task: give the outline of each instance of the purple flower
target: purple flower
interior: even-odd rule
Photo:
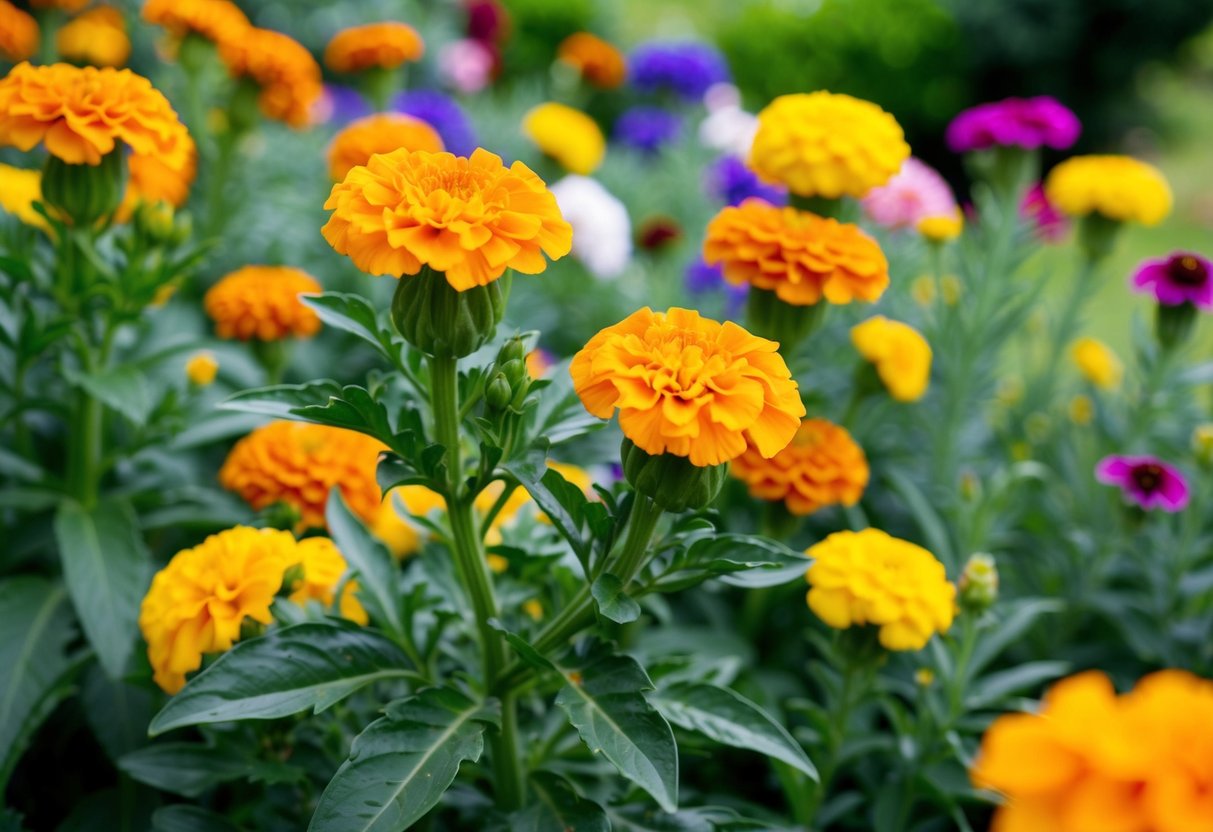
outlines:
[[[706,171],[706,187],[711,195],[729,205],[738,205],[748,198],[755,197],[777,206],[786,205],[788,196],[786,189],[779,186],[762,182],[740,157],[733,155],[725,155],[718,160]]]
[[[1068,218],[1058,210],[1046,196],[1043,186],[1037,182],[1025,194],[1019,209],[1020,216],[1032,226],[1037,237],[1043,241],[1051,243],[1060,241],[1068,233],[1070,224]]]
[[[1011,98],[1002,101],[984,104],[963,111],[949,124],[946,134],[947,143],[954,152],[969,152],[999,146],[1010,146],[1030,150],[1045,146],[1060,150],[1072,147],[1079,135],[1082,126],[1075,114],[1054,98],[1044,96],[1027,99]]]
[[[1205,258],[1190,252],[1176,252],[1166,258],[1147,261],[1140,266],[1132,279],[1132,286],[1137,292],[1153,294],[1159,303],[1165,306],[1178,306],[1188,302],[1205,311],[1213,310],[1213,265]]]
[[[442,139],[446,150],[460,156],[468,156],[477,148],[477,141],[474,130],[466,114],[456,101],[440,92],[432,90],[412,90],[401,93],[393,100],[391,109],[421,119],[432,126]]]
[[[1181,471],[1153,456],[1126,456],[1114,455],[1103,458],[1096,467],[1095,476],[1099,482],[1121,488],[1127,501],[1148,510],[1159,508],[1168,512],[1182,511],[1189,503],[1189,489]]]
[[[339,126],[343,126],[355,120],[371,114],[372,110],[370,103],[355,89],[341,85],[326,84],[323,95],[318,105],[318,120]]]
[[[623,144],[646,153],[655,154],[665,145],[678,139],[682,131],[682,118],[676,114],[658,107],[644,106],[637,106],[628,109],[619,116],[614,126],[614,137]]]
[[[700,295],[723,291],[726,299],[726,311],[728,317],[735,317],[740,310],[748,294],[748,285],[735,285],[725,281],[721,267],[707,264],[702,258],[698,258],[687,267],[685,274],[685,287],[691,295]]]
[[[629,77],[634,87],[643,92],[671,91],[688,100],[699,100],[712,85],[730,80],[731,75],[723,55],[713,47],[703,43],[688,41],[684,42],[650,42],[639,46],[631,54],[629,60]]]

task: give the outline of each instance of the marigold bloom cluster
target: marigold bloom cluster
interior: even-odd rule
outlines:
[[[337,588],[348,569],[347,562],[332,540],[324,537],[311,537],[298,541],[293,559],[301,568],[302,576],[290,590],[289,600],[303,607],[310,601],[318,601],[326,610],[334,604]],[[369,619],[357,596],[358,582],[350,579],[343,587],[338,609],[342,617],[361,625],[366,625]]]
[[[833,534],[806,551],[813,562],[806,574],[810,589],[807,596],[809,608],[827,625],[838,630],[871,624],[879,628],[878,639],[887,650],[908,651],[922,649],[935,633],[945,633],[954,619],[956,588],[947,580],[944,566],[926,549],[869,527],[859,532],[846,531]]]
[[[83,13],[61,27],[56,34],[56,44],[59,55],[68,60],[100,66],[119,67],[125,64],[131,52],[131,43],[126,31],[125,20],[121,12],[110,6],[99,6]]]
[[[40,29],[34,17],[6,0],[0,0],[0,57],[12,62],[26,61],[37,52],[40,39]]]
[[[606,140],[596,122],[583,112],[563,104],[549,102],[537,106],[528,112],[523,119],[523,131],[542,152],[555,160],[570,173],[585,175],[592,173],[602,163],[606,150]]]
[[[42,171],[17,168],[0,163],[0,209],[15,216],[23,223],[45,230],[49,228],[45,218],[33,208],[33,203],[42,201],[41,185]]]
[[[1165,177],[1155,167],[1127,156],[1109,155],[1072,156],[1052,169],[1045,182],[1045,192],[1049,201],[1065,214],[1078,217],[1097,214],[1114,221],[1139,223],[1149,226],[1158,224],[1169,214],[1172,204],[1172,193]]]
[[[876,224],[890,229],[917,228],[919,223],[930,218],[954,216],[959,208],[947,182],[935,169],[914,157],[906,159],[900,170],[886,184],[872,189],[861,199],[865,214]]]
[[[249,28],[236,38],[220,42],[220,54],[233,78],[247,77],[259,86],[258,104],[264,116],[300,128],[310,122],[313,107],[322,95],[321,69],[309,51],[294,39],[282,33],[260,28]]]
[[[398,113],[384,113],[371,115],[353,122],[335,136],[328,150],[329,169],[331,178],[336,181],[341,181],[352,168],[366,165],[372,155],[390,152],[397,149],[420,150],[431,152],[441,152],[444,148],[442,140],[433,127],[418,119]]]
[[[365,166],[354,167],[342,182],[335,185],[325,206],[333,213],[321,232],[337,252],[348,255],[362,271],[377,275],[413,275],[424,265],[444,273],[451,286],[460,291],[487,284],[501,277],[507,268],[537,275],[548,267],[544,255],[556,260],[570,252],[572,232],[542,180],[520,161],[506,168],[499,156],[478,148],[470,158],[403,149],[372,157]]]
[[[1120,487],[1127,502],[1146,510],[1160,509],[1167,512],[1178,512],[1187,507],[1190,497],[1187,481],[1179,469],[1154,456],[1111,455],[1101,460],[1096,467],[1095,476],[1100,483]]]
[[[328,44],[324,53],[324,63],[335,72],[352,73],[374,68],[393,69],[405,63],[419,60],[424,53],[424,41],[412,27],[400,22],[379,22],[348,28],[335,35]]]
[[[1159,259],[1148,260],[1139,267],[1132,278],[1132,286],[1138,292],[1152,295],[1158,303],[1167,306],[1177,306],[1189,303],[1204,311],[1213,311],[1213,263],[1197,253],[1181,251]]]
[[[791,305],[813,305],[823,300],[837,304],[878,300],[889,284],[888,263],[878,244],[856,226],[788,207],[778,208],[758,199],[749,199],[739,206],[723,208],[708,225],[703,250],[705,261],[710,264],[721,264],[725,278],[733,284],[747,284],[776,293],[781,300]]]
[[[626,78],[627,68],[623,55],[610,43],[588,32],[578,32],[565,38],[557,48],[557,59],[573,68],[591,85],[604,89],[613,89],[620,86]]]
[[[752,446],[761,457],[773,457],[792,440],[805,413],[798,389],[774,342],[754,336],[736,324],[702,318],[696,311],[674,308],[660,314],[646,307],[596,334],[573,358],[570,369],[576,391],[589,413],[606,420],[618,408],[622,432],[649,455],[667,453],[688,458],[696,466],[710,466],[733,460]]]
[[[1071,348],[1071,357],[1084,378],[1097,387],[1107,390],[1113,390],[1119,387],[1123,374],[1123,366],[1117,356],[1106,344],[1092,337],[1083,337],[1076,340]]]
[[[1015,147],[1032,150],[1045,146],[1058,150],[1068,149],[1076,142],[1081,131],[1081,124],[1074,113],[1052,97],[1042,96],[1026,99],[1012,98],[976,106],[961,112],[949,125],[946,132],[946,141],[954,152],[968,152],[988,149],[992,147]]]
[[[832,505],[853,506],[860,499],[869,481],[870,472],[865,453],[845,429],[824,419],[805,419],[789,445],[767,460],[750,448],[731,463],[731,473],[747,484],[751,496],[763,500],[783,502],[789,512],[795,515],[807,515]]]
[[[1118,697],[1109,678],[1094,670],[1055,683],[1044,698],[1038,712],[1002,715],[987,730],[971,774],[974,784],[1001,792],[1007,799],[995,816],[991,832],[1084,832],[1088,830],[1133,830],[1137,832],[1200,832],[1213,827],[1213,683],[1183,671],[1167,669],[1141,679],[1132,691]]]
[[[227,275],[210,288],[204,298],[204,309],[215,323],[218,337],[245,340],[273,341],[290,336],[305,338],[313,335],[320,330],[320,321],[315,312],[300,301],[299,295],[322,292],[320,284],[307,274],[295,268],[280,266],[246,266]]]
[[[911,402],[920,399],[926,392],[929,382],[932,357],[931,348],[923,336],[909,325],[880,316],[876,316],[852,328],[851,333],[852,343],[864,359],[875,365],[878,375],[892,397],[898,401]]]
[[[750,164],[762,178],[785,185],[794,193],[807,197],[837,198],[846,195],[860,198],[873,188],[885,184],[901,167],[910,154],[902,129],[894,118],[875,104],[845,95],[820,92],[779,96],[758,114],[758,129],[751,148]]]
[[[224,44],[240,37],[252,28],[248,19],[238,6],[228,0],[147,0],[142,9],[142,18],[148,22],[163,27],[174,37],[181,38],[193,34],[217,44]]]

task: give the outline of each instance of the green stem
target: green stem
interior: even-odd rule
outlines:
[[[843,669],[839,695],[834,707],[826,737],[827,747],[819,769],[819,782],[811,796],[807,818],[802,822],[811,827],[812,819],[820,809],[828,794],[831,783],[839,765],[839,757],[845,737],[848,722],[855,703],[855,692],[858,670],[855,662],[847,660]]]
[[[1074,338],[1084,302],[1091,293],[1091,285],[1100,260],[1084,255],[1082,262],[1051,337],[1046,362],[1037,370],[1035,390],[1025,400],[1032,410],[1047,407],[1058,375],[1058,368],[1062,360],[1066,345]]]

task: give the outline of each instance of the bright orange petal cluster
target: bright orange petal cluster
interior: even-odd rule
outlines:
[[[374,275],[415,275],[423,265],[444,273],[450,285],[460,291],[491,283],[509,269],[529,274],[541,273],[548,266],[543,254],[555,260],[570,252],[572,231],[542,180],[520,161],[507,168],[499,156],[479,148],[467,159],[449,154],[402,149],[372,157],[366,165],[351,169],[344,180],[334,186],[325,207],[333,212],[322,232],[337,252],[348,255],[361,270]]]
[[[322,292],[322,288],[316,280],[300,270],[283,266],[246,266],[227,275],[210,288],[204,297],[204,308],[216,325],[216,332],[220,338],[271,341],[290,336],[305,338],[313,335],[320,330],[320,321],[315,312],[300,301],[299,295]]]
[[[147,22],[164,27],[175,37],[182,38],[191,33],[217,44],[223,44],[238,38],[252,28],[248,19],[238,6],[228,0],[148,0],[143,7],[142,16]]]
[[[264,116],[300,128],[310,123],[313,107],[323,93],[321,70],[311,53],[302,45],[287,35],[267,29],[249,28],[235,38],[220,42],[220,54],[233,77],[248,77],[260,87],[258,103]]]
[[[878,375],[892,397],[898,401],[911,402],[922,398],[928,388],[932,359],[932,351],[927,341],[919,332],[909,325],[880,316],[876,316],[853,327],[851,331],[851,339],[858,352],[868,361],[875,365]]]
[[[824,419],[805,419],[790,444],[768,459],[750,447],[732,462],[731,473],[748,485],[751,496],[768,501],[782,501],[789,512],[795,515],[806,515],[832,505],[852,506],[858,502],[868,484],[870,472],[865,454],[846,429]]]
[[[703,256],[709,264],[720,264],[726,281],[739,285],[748,284],[760,289],[774,291],[781,300],[792,305],[813,305],[824,299],[833,304],[878,300],[889,285],[888,262],[878,244],[856,226],[788,207],[781,208],[752,197],[739,205],[723,208],[707,227]]]
[[[188,162],[188,133],[165,97],[144,78],[126,70],[57,64],[37,67],[22,62],[0,81],[0,144],[12,145],[27,151],[42,142],[50,153],[70,164],[99,164],[103,156],[114,151],[122,142],[136,155],[154,155],[173,170],[182,170]]]
[[[56,34],[56,45],[60,57],[79,63],[87,63],[97,66],[119,67],[125,64],[131,53],[131,43],[126,31],[125,20],[121,12],[110,6],[99,6],[81,14],[60,28]]]
[[[569,369],[577,392],[588,412],[605,420],[618,408],[623,433],[648,454],[668,453],[688,458],[696,466],[718,465],[740,456],[750,445],[763,457],[773,457],[793,439],[805,411],[798,389],[774,342],[756,337],[732,322],[721,323],[701,317],[697,311],[675,308],[660,314],[646,307],[596,334],[573,359]]]
[[[15,6],[7,0],[0,0],[0,57],[12,62],[26,61],[37,52],[40,39],[40,31],[37,21],[31,15]]]
[[[348,565],[344,557],[331,540],[324,537],[311,537],[299,541],[296,548],[295,558],[303,574],[288,596],[291,601],[303,607],[311,600],[318,602],[327,609],[333,605],[337,588],[348,569]],[[350,580],[344,586],[338,608],[341,616],[361,625],[367,625],[369,618],[356,596],[358,581]]]
[[[1213,832],[1213,683],[1182,671],[1166,670],[1143,678],[1131,692],[1118,697],[1109,679],[1102,672],[1086,672],[1059,682],[1046,694],[1039,712],[1003,715],[988,728],[971,775],[976,785],[1001,791],[1008,800],[995,816],[991,832]]]
[[[401,148],[413,151],[441,152],[445,147],[438,133],[427,122],[402,114],[392,113],[370,115],[351,123],[336,135],[328,150],[330,177],[337,182],[343,180],[352,168],[366,165],[371,156],[390,152]]]
[[[626,62],[621,52],[610,43],[588,32],[577,32],[561,42],[557,50],[557,59],[577,70],[584,79],[594,86],[604,89],[618,88],[625,80],[627,71]]]
[[[424,41],[412,27],[400,22],[381,22],[348,28],[335,35],[328,44],[324,53],[324,63],[335,72],[352,73],[374,68],[393,69],[405,63],[419,60],[424,55]]]
[[[197,174],[197,149],[193,139],[186,135],[187,163],[182,169],[176,170],[169,167],[157,156],[131,156],[128,161],[129,176],[122,203],[115,215],[116,222],[126,222],[131,217],[135,209],[141,202],[154,203],[163,201],[174,207],[180,207],[188,198],[191,186]]]

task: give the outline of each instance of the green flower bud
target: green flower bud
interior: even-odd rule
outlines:
[[[515,361],[525,362],[527,352],[525,344],[522,338],[518,337],[513,337],[505,342],[498,354],[497,361],[498,364],[505,364],[511,361]]]
[[[809,306],[791,305],[778,298],[775,292],[751,287],[748,296],[745,316],[747,328],[756,335],[778,342],[785,354],[814,332],[821,324],[827,304],[823,301]]]
[[[160,200],[155,202],[140,202],[134,216],[134,221],[138,230],[149,239],[158,242],[169,241],[174,234],[174,209],[169,203]]]
[[[962,607],[973,612],[981,612],[993,605],[998,597],[999,577],[994,556],[983,553],[978,553],[971,556],[965,566],[958,583],[959,600]]]
[[[1121,223],[1096,212],[1089,214],[1081,219],[1078,226],[1078,243],[1088,258],[1092,261],[1098,262],[1106,258],[1111,252],[1114,246]]]
[[[498,372],[489,382],[485,389],[485,402],[492,410],[503,410],[510,404],[514,394],[509,382],[503,374]]]
[[[624,438],[621,449],[621,458],[624,476],[636,491],[649,497],[662,509],[673,512],[704,508],[713,501],[720,491],[727,476],[727,464],[703,467],[693,465],[687,458],[669,454],[651,455],[639,448],[630,439]]]
[[[471,354],[492,338],[504,312],[510,285],[510,273],[506,272],[501,278],[486,285],[460,291],[453,288],[441,273],[424,266],[417,275],[400,277],[391,307],[391,318],[398,332],[411,344],[428,355],[459,358]]]
[[[1197,320],[1197,307],[1191,303],[1186,302],[1178,305],[1167,305],[1161,304],[1157,306],[1155,331],[1157,340],[1164,349],[1170,350],[1183,343],[1191,333]]]
[[[113,214],[121,202],[125,188],[126,165],[123,147],[120,143],[114,150],[102,157],[99,165],[69,164],[52,155],[48,157],[43,171],[42,188],[43,201],[51,208],[65,216],[77,227],[89,227],[102,218]]]
[[[517,359],[511,359],[500,365],[500,372],[504,374],[512,388],[516,388],[520,385],[525,384],[529,378],[524,362]]]

